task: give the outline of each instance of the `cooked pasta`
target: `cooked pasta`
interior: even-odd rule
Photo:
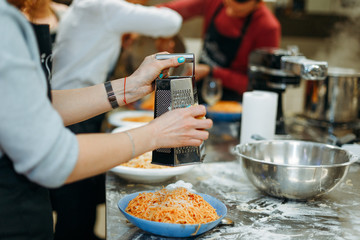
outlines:
[[[143,123],[152,121],[154,118],[153,116],[143,115],[139,116],[131,117],[126,117],[122,118],[122,121],[137,122],[143,122]]]
[[[217,112],[232,113],[241,113],[242,111],[242,105],[239,103],[235,101],[220,101],[215,104],[215,105],[208,107],[209,111]]]
[[[152,157],[152,152],[147,152],[125,163],[121,164],[121,166],[123,166],[135,168],[154,169],[158,169],[169,168],[171,167],[159,165],[153,164],[151,163]]]
[[[219,218],[214,208],[199,195],[188,191],[186,188],[180,187],[172,190],[164,189],[154,192],[145,192],[141,193],[136,197],[130,201],[126,209],[126,212],[136,217],[147,220],[166,223],[187,224],[204,224],[215,220]]]

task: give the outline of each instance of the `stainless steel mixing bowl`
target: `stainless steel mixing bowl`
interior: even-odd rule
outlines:
[[[339,147],[320,143],[290,140],[265,140],[252,143],[239,144],[235,148],[235,153],[240,156],[243,168],[250,182],[260,190],[272,196],[291,199],[304,200],[315,198],[329,192],[335,188],[345,177],[351,164],[357,161],[359,157]]]

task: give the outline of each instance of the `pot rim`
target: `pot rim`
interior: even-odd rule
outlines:
[[[233,151],[234,153],[242,158],[245,158],[258,163],[271,165],[276,166],[288,167],[309,168],[325,168],[344,167],[349,166],[356,162],[360,160],[360,157],[343,148],[327,144],[315,142],[306,141],[294,140],[261,140],[259,141],[247,143],[239,144],[235,146]],[[263,143],[269,143],[272,142],[289,142],[298,143],[305,144],[303,143],[310,144],[311,144],[320,146],[339,150],[346,152],[346,153],[349,158],[347,162],[335,164],[327,165],[306,165],[300,164],[296,165],[292,164],[280,163],[268,162],[264,160],[258,159],[248,156],[245,155],[239,152],[238,149],[245,148],[254,144]]]

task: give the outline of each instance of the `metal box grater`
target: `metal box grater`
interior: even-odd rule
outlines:
[[[195,82],[195,67],[194,54],[190,53],[186,53],[182,54],[157,54],[156,58],[160,60],[176,57],[184,57],[186,63],[193,63],[192,76],[172,76],[162,79],[156,79],[155,84],[155,103],[154,116],[155,118],[173,109],[182,108],[191,105],[198,104],[198,95]],[[165,148],[157,149],[152,152],[152,163],[156,164],[172,166],[201,163],[204,157],[204,143],[199,147],[194,147],[190,146],[174,148]]]

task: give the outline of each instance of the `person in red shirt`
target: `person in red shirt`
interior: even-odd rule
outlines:
[[[195,71],[195,76],[198,81],[198,88],[200,91],[202,79],[209,75],[215,78],[221,79],[223,87],[223,95],[222,100],[233,100],[242,101],[242,95],[248,88],[248,79],[247,75],[248,63],[248,56],[255,49],[263,47],[280,47],[281,27],[279,22],[262,0],[175,0],[159,5],[170,8],[178,12],[183,17],[183,21],[199,16],[204,16],[203,35],[204,46],[201,54],[199,64],[196,65]],[[201,94],[199,94],[199,100],[202,104]]]

